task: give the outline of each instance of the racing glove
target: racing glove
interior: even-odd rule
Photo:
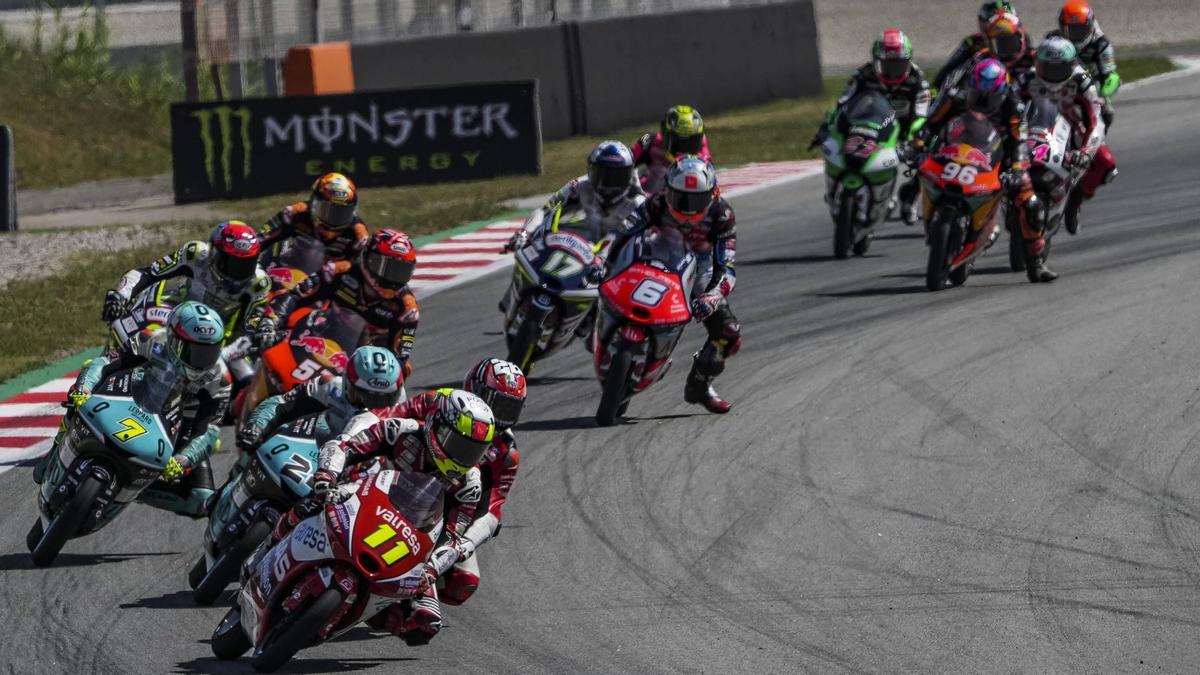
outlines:
[[[264,319],[259,325],[254,335],[254,343],[256,348],[261,351],[265,350],[279,342],[280,336],[273,321]]]
[[[426,575],[431,577],[434,584],[439,577],[440,574],[449,569],[459,560],[459,551],[454,546],[448,545],[444,545],[435,549],[427,562]]]
[[[119,293],[115,290],[109,289],[106,293],[102,313],[102,320],[106,322],[111,322],[120,318],[126,313],[128,306],[128,301]]]
[[[92,395],[89,388],[74,383],[69,389],[67,393],[67,400],[63,402],[63,407],[77,409],[83,406]]]
[[[1121,83],[1121,79],[1117,72],[1115,71],[1110,73],[1105,77],[1100,89],[1101,95],[1107,99],[1112,97],[1118,89]]]
[[[605,267],[601,264],[594,264],[588,267],[586,275],[586,280],[589,285],[599,285],[603,280],[605,276]]]
[[[1069,166],[1080,168],[1082,169],[1091,163],[1091,158],[1084,150],[1075,150],[1068,153],[1066,160],[1066,164]]]
[[[694,299],[692,303],[692,312],[697,322],[701,322],[713,314],[720,305],[724,298],[720,293],[713,291],[704,294]]]
[[[238,432],[236,440],[238,445],[245,448],[250,449],[257,447],[261,441],[265,429],[257,424],[248,423]]]
[[[313,479],[312,494],[314,499],[320,502],[327,503],[334,501],[336,493],[337,477],[333,472],[325,469],[319,469],[315,474]]]
[[[166,466],[161,473],[163,479],[170,481],[178,480],[190,473],[194,467],[190,459],[184,455],[179,454],[173,456],[168,462]]]
[[[523,228],[514,233],[507,243],[503,246],[502,253],[509,253],[525,246],[529,236],[527,232]]]
[[[458,553],[458,561],[463,561],[472,557],[476,550],[476,544],[472,541],[468,539],[462,539],[455,547]]]

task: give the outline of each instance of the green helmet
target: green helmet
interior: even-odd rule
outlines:
[[[1035,71],[1037,78],[1047,85],[1057,85],[1067,81],[1074,71],[1076,64],[1077,50],[1071,41],[1062,37],[1050,37],[1041,43],[1036,52]]]
[[[181,366],[189,377],[194,377],[216,365],[220,357],[225,331],[224,323],[218,313],[202,303],[191,301],[187,301],[177,306],[168,317],[166,324],[168,356]]]
[[[889,29],[882,32],[875,40],[872,46],[871,54],[874,71],[880,82],[886,86],[897,86],[906,80],[911,70],[913,51],[909,38],[900,29]]]

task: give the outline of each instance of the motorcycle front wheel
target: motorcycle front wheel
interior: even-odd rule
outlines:
[[[283,666],[300,650],[311,645],[319,630],[342,603],[344,598],[340,590],[328,589],[306,608],[298,613],[282,631],[268,639],[262,651],[253,658],[252,665],[257,672],[273,672]]]
[[[945,287],[948,275],[949,243],[951,224],[942,213],[936,212],[928,228],[928,242],[929,250],[926,274],[926,286],[929,291],[940,291]]]
[[[508,352],[508,361],[517,365],[528,376],[534,364],[534,356],[542,334],[541,320],[545,317],[539,312],[527,310],[525,317],[515,336],[511,340]]]
[[[233,660],[238,658],[252,647],[250,639],[246,636],[241,624],[239,611],[236,607],[229,610],[225,617],[215,630],[211,638],[211,648],[213,655],[222,660]]]
[[[632,354],[626,349],[620,349],[613,357],[602,385],[602,396],[596,414],[596,421],[601,426],[612,426],[624,409],[622,405],[626,397],[629,375],[632,365]]]
[[[88,475],[80,483],[74,495],[58,512],[35,546],[31,550],[32,560],[35,566],[43,567],[51,565],[58,554],[69,539],[74,536],[86,518],[94,503],[105,487],[104,483],[95,475]]]
[[[842,195],[838,218],[835,225],[834,240],[834,256],[838,259],[844,259],[848,257],[854,244],[854,227],[853,196],[849,194]]]
[[[193,599],[196,604],[204,606],[212,605],[229,584],[237,579],[242,563],[261,542],[265,541],[270,534],[271,528],[266,522],[258,521],[253,524],[241,538],[217,557],[212,566],[198,581],[193,587]],[[197,566],[204,564],[203,555]]]

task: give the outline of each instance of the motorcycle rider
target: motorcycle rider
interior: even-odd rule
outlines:
[[[370,233],[357,212],[357,192],[355,184],[345,175],[338,173],[327,173],[314,181],[309,199],[286,206],[268,220],[259,233],[263,246],[268,249],[285,240],[298,235],[311,237],[325,245],[326,262],[334,262],[339,272],[345,272],[370,240]]]
[[[1080,61],[1092,77],[1104,102],[1101,113],[1106,129],[1111,128],[1115,113],[1111,100],[1120,87],[1121,79],[1118,73],[1114,48],[1097,23],[1092,9],[1086,0],[1068,0],[1061,8],[1058,18],[1059,29],[1048,33],[1046,38],[1062,37],[1072,41]]]
[[[967,37],[952,54],[935,79],[938,90],[955,86],[951,79],[965,76],[970,70],[964,66],[973,61],[977,63],[984,58],[995,58],[1003,63],[1013,79],[1032,68],[1035,54],[1031,41],[1019,18],[1009,3],[986,3],[980,10],[981,33]],[[992,5],[992,12],[984,19],[985,9]]]
[[[667,228],[678,231],[696,257],[697,272],[692,292],[692,314],[697,321],[703,323],[708,333],[708,339],[693,356],[693,363],[685,384],[684,401],[704,405],[711,413],[726,414],[733,405],[719,396],[710,383],[725,370],[725,360],[737,353],[741,345],[740,325],[730,309],[727,298],[735,286],[736,221],[732,206],[719,194],[714,166],[709,162],[696,156],[687,156],[674,161],[667,172],[665,189],[652,197],[633,214],[613,245],[608,260],[616,260],[618,249],[631,237],[651,227]]]
[[[1071,190],[1064,214],[1064,225],[1071,234],[1078,232],[1079,212],[1083,200],[1092,198],[1100,185],[1111,181],[1116,172],[1115,160],[1104,140],[1105,128],[1101,121],[1101,111],[1105,102],[1090,74],[1077,60],[1077,53],[1071,41],[1062,37],[1050,36],[1039,46],[1033,75],[1023,78],[1022,91],[1025,97],[1049,98],[1058,105],[1060,113],[1071,123],[1077,143],[1066,163],[1089,167],[1077,186]]]
[[[840,109],[861,91],[878,91],[888,98],[901,124],[900,137],[903,144],[911,144],[928,117],[931,98],[929,85],[922,71],[912,60],[913,49],[908,36],[898,29],[884,30],[875,40],[871,49],[872,60],[855,71],[843,92],[819,129],[809,148],[820,145],[828,134],[828,127]],[[910,225],[917,221],[916,200],[919,193],[919,179],[915,175],[900,186],[901,215],[904,222]],[[906,150],[900,154],[911,158],[911,152]]]
[[[492,409],[497,433],[480,463],[481,497],[477,503],[465,504],[455,501],[447,511],[446,522],[462,535],[456,547],[459,554],[457,562],[440,577],[442,584],[438,597],[446,604],[460,605],[474,593],[480,583],[480,571],[475,553],[478,547],[498,534],[501,527],[502,508],[517,474],[519,457],[515,436],[512,430],[519,418],[527,393],[525,376],[516,364],[496,358],[487,358],[478,362],[465,374],[463,390],[479,396]],[[444,389],[422,393],[393,407],[384,415],[419,420],[426,419],[436,406],[439,397],[452,390]]]
[[[140,367],[140,375],[162,391],[164,401],[182,396],[180,426],[174,433],[176,450],[161,475],[138,499],[155,507],[194,517],[205,516],[205,503],[215,490],[207,458],[219,447],[219,424],[230,397],[230,375],[219,357],[226,330],[219,314],[202,303],[187,300],[173,309],[162,327],[139,333],[86,363],[67,393],[68,414],[72,414],[88,400],[93,389],[110,375],[119,371]],[[33,478],[40,484],[55,452],[50,452],[34,467]],[[53,443],[57,447],[66,429],[66,417]]]
[[[944,123],[957,115],[967,112],[986,115],[993,125],[1004,134],[1004,159],[1003,168],[1011,202],[1018,211],[1024,241],[1028,280],[1034,283],[1053,281],[1058,276],[1045,265],[1045,243],[1037,214],[1038,202],[1027,172],[1028,167],[1027,130],[1024,105],[1010,82],[1004,65],[994,58],[986,58],[974,65],[968,75],[952,87],[939,93],[928,122],[922,133],[929,137],[940,134]],[[931,217],[932,203],[926,200],[926,222]]]
[[[253,333],[264,314],[271,284],[269,278],[257,263],[261,243],[253,229],[243,222],[234,220],[221,223],[213,230],[208,242],[189,241],[175,252],[156,260],[149,265],[126,272],[115,288],[106,292],[101,319],[112,324],[111,346],[129,340],[139,328],[134,319],[122,320],[129,312],[131,302],[146,289],[157,283],[179,277],[185,277],[186,299],[203,303],[220,315],[227,332],[226,337],[242,332]],[[226,364],[238,382],[248,381],[253,374],[253,368],[247,358],[232,358]]]
[[[645,166],[646,170],[640,180],[643,189],[647,195],[652,195],[663,189],[668,168],[675,160],[687,155],[695,155],[707,161],[712,161],[707,138],[704,131],[703,120],[698,110],[686,105],[676,105],[667,110],[660,124],[660,131],[656,134],[647,131],[631,146],[635,166]]]
[[[323,433],[318,434],[318,443],[340,434],[353,436],[376,423],[379,418],[373,411],[392,407],[405,398],[402,368],[392,351],[374,346],[363,346],[353,351],[344,375],[310,380],[286,393],[268,397],[254,409],[237,435],[238,446],[251,452],[277,428],[307,415],[323,412]],[[250,456],[246,454],[239,458],[239,463]]]
[[[408,284],[416,267],[416,251],[407,235],[396,230],[384,229],[373,234],[367,248],[359,253],[353,265],[343,271],[332,265],[326,265],[320,274],[310,276],[271,302],[271,320],[261,322],[256,340],[264,348],[284,337],[279,328],[299,306],[328,302],[335,303],[359,314],[367,323],[360,344],[372,344],[390,349],[399,359],[405,378],[411,374],[410,358],[419,319],[419,305]]]
[[[495,422],[489,406],[475,394],[453,389],[438,392],[423,422],[389,416],[352,438],[344,434],[322,446],[313,483],[313,500],[299,504],[281,518],[273,533],[273,541],[281,540],[316,504],[341,501],[347,497],[346,488],[338,488],[338,480],[355,464],[382,455],[399,471],[432,474],[446,489],[447,509],[461,508],[465,513],[473,513],[481,498],[482,487],[480,470],[477,465],[495,441]],[[386,630],[400,637],[410,646],[425,645],[441,630],[441,614],[436,581],[456,564],[466,549],[460,550],[462,533],[451,526],[444,528],[426,565],[424,590],[416,598],[387,606],[367,622],[373,627]]]

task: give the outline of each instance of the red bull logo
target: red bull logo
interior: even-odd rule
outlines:
[[[307,331],[301,335],[293,338],[288,343],[294,346],[302,348],[322,364],[341,372],[345,370],[349,362],[349,356],[339,346],[336,342],[320,337],[310,335]]]
[[[973,166],[984,169],[991,170],[991,164],[989,156],[979,149],[967,144],[959,144],[952,146],[944,146],[938,154],[938,157],[946,162],[953,162],[963,166]]]

